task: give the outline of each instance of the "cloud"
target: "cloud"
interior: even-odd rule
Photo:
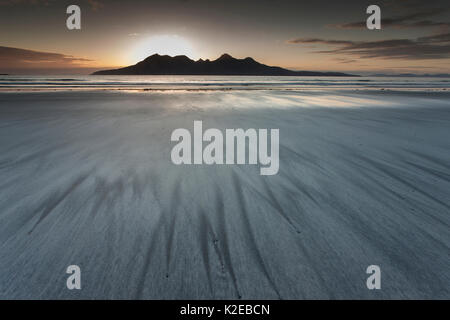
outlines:
[[[437,34],[429,36],[421,37],[417,39],[420,41],[430,42],[434,42],[441,43],[450,42],[450,33],[444,33],[442,34]]]
[[[0,5],[8,6],[20,4],[42,4],[46,5],[55,0],[0,0]]]
[[[315,38],[300,38],[296,39],[288,40],[288,43],[293,44],[321,44],[340,45],[346,45],[354,43],[352,41],[338,40],[326,40]]]
[[[4,6],[25,5],[48,5],[53,2],[56,2],[56,0],[0,0],[0,6]],[[103,1],[97,0],[84,0],[84,2],[89,4],[90,8],[94,10],[95,11],[104,7],[104,5]]]
[[[95,11],[100,9],[104,7],[104,4],[98,0],[88,0],[88,2],[93,10]]]
[[[314,38],[300,38],[289,40],[288,43],[293,44],[320,44],[336,47],[328,50],[315,51],[315,53],[330,54],[343,54],[355,58],[363,59],[370,58],[393,59],[423,60],[426,59],[450,59],[450,33],[444,33],[413,39],[396,39],[373,41],[358,41],[336,40],[330,40]]]
[[[22,69],[45,68],[66,68],[83,67],[93,62],[93,60],[75,57],[74,56],[57,53],[43,52],[24,49],[0,46],[0,69],[10,69],[17,68]]]
[[[435,9],[424,10],[417,12],[409,14],[397,16],[398,17],[384,18],[382,16],[381,23],[382,27],[408,28],[431,27],[450,27],[450,22],[442,22],[425,19],[446,12],[449,8],[433,8]],[[366,21],[362,21],[340,24],[330,25],[328,26],[344,29],[366,29]]]
[[[355,59],[339,58],[334,58],[334,60],[338,63],[346,64],[347,63],[354,63],[359,61]]]

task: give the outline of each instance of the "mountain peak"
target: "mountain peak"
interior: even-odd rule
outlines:
[[[148,61],[152,59],[163,57],[164,56],[157,54],[159,53],[155,53],[155,54],[149,56],[142,61]]]
[[[234,59],[232,56],[226,53],[222,54],[217,60],[227,60]]]
[[[163,55],[156,53],[149,56],[140,62],[139,61],[140,64],[145,63],[149,63],[157,61],[161,62],[174,61],[190,61],[190,60],[187,56],[183,55],[169,56],[171,55]]]

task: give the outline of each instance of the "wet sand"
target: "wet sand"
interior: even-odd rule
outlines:
[[[128,299],[132,298],[153,299],[257,299],[427,298],[448,299],[450,295],[450,161],[450,92],[380,92],[348,91],[329,92],[273,91],[152,92],[68,92],[0,93],[0,299],[41,299]],[[175,166],[170,160],[171,132],[178,127],[192,130],[194,120],[202,120],[205,128],[278,128],[280,132],[280,170],[276,176],[261,176],[256,165]],[[67,290],[65,269],[72,264],[80,265],[82,274],[82,290]],[[382,272],[382,290],[367,290],[365,269],[372,264],[379,265]]]

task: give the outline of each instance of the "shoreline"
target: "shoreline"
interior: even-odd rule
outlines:
[[[399,93],[414,92],[450,92],[450,88],[385,88],[347,88],[349,87],[343,88],[330,87],[326,88],[322,87],[313,88],[309,87],[289,88],[279,88],[255,87],[251,88],[233,87],[205,88],[175,88],[171,87],[163,88],[131,88],[127,87],[115,88],[100,87],[96,88],[90,88],[82,87],[76,88],[74,87],[70,88],[66,87],[54,88],[2,88],[0,85],[0,93],[19,92],[27,93],[28,92],[111,92],[190,92],[207,92],[250,91],[282,91],[305,92],[333,92],[337,93],[344,92],[357,92],[361,93],[368,92],[395,92]]]

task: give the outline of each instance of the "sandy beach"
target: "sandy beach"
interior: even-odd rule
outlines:
[[[447,299],[450,294],[450,138],[450,92],[411,92],[371,90],[302,91],[298,90],[215,91],[191,92],[0,92],[0,299],[244,299]],[[278,128],[280,133],[280,167],[277,176],[260,176],[258,165],[174,165],[170,159],[172,131],[177,128],[192,128],[194,120],[202,120],[205,128]],[[80,265],[82,275],[82,290],[67,290],[65,269],[72,264]],[[382,290],[367,290],[366,267],[379,264],[382,271]]]

